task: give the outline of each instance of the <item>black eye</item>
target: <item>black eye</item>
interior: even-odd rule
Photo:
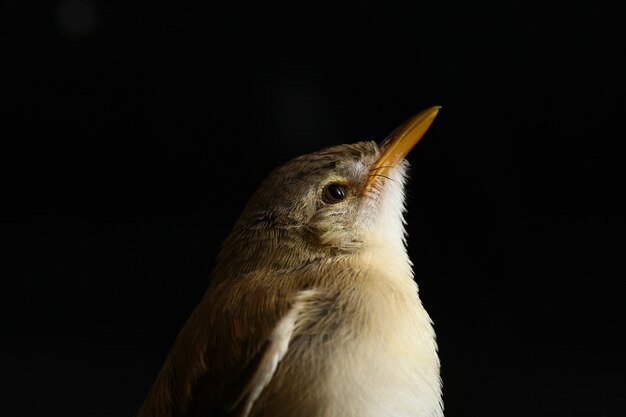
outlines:
[[[335,183],[331,183],[324,188],[322,196],[325,202],[331,204],[337,203],[341,201],[345,198],[347,194],[346,187],[343,185]]]

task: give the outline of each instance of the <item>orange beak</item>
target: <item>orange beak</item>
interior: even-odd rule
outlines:
[[[369,176],[361,192],[362,195],[366,194],[371,188],[378,178],[385,178],[393,167],[408,154],[415,145],[423,136],[430,126],[438,113],[440,106],[433,106],[419,113],[408,120],[392,132],[380,145],[382,153],[377,161],[371,167]]]

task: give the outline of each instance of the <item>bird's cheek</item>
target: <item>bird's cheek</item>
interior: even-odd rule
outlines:
[[[323,245],[327,246],[336,247],[338,248],[342,246],[343,238],[342,240],[342,235],[339,231],[333,230],[327,230],[320,235],[320,241]]]

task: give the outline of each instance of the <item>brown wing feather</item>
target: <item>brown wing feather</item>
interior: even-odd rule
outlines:
[[[272,337],[277,325],[291,310],[298,290],[293,287],[293,281],[284,277],[262,275],[258,273],[252,273],[238,279],[221,281],[209,287],[205,295],[183,327],[137,417],[173,417],[214,416],[243,417],[250,411],[252,390],[259,384],[261,376],[265,376],[276,353],[277,343]],[[275,288],[283,288],[278,293]]]

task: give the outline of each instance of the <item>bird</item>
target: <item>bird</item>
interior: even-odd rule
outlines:
[[[296,157],[272,171],[251,197],[219,251],[207,289],[179,333],[137,415],[143,417],[443,417],[442,387],[437,342],[433,324],[420,299],[407,246],[405,190],[409,165],[405,157],[430,127],[440,108],[435,105],[420,112],[395,129],[383,142],[367,141],[337,145]]]

